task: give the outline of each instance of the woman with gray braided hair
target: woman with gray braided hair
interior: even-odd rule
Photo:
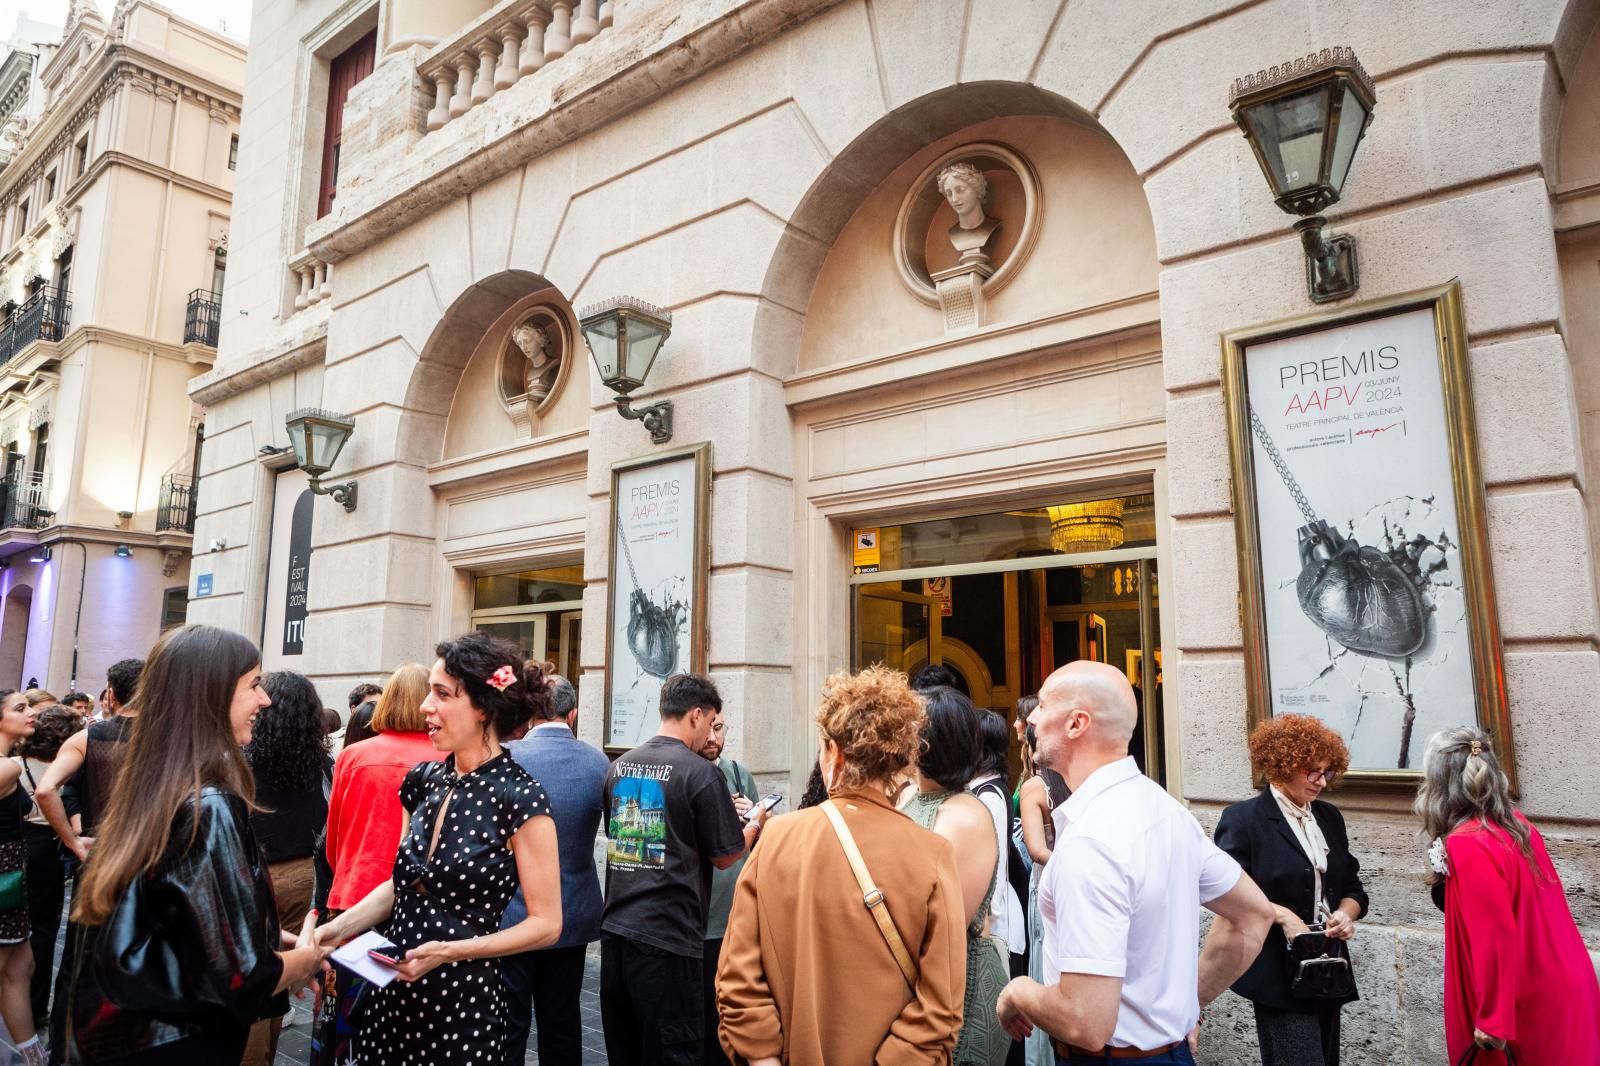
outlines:
[[[1512,804],[1509,782],[1484,731],[1461,727],[1437,733],[1427,745],[1423,782],[1415,803],[1430,849],[1435,886],[1442,884],[1445,921],[1445,1019],[1449,1061],[1562,1063],[1566,1066],[1600,1066],[1600,986],[1539,831]]]

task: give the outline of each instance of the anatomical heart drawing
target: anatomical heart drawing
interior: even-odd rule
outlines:
[[[1426,308],[1250,346],[1245,350],[1249,429],[1271,712],[1313,714],[1341,733],[1351,748],[1351,769],[1415,769],[1427,737],[1442,727],[1476,721],[1470,625],[1464,587],[1452,463],[1433,313]]]

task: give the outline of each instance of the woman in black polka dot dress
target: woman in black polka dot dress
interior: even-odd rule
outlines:
[[[399,846],[392,879],[318,930],[318,943],[340,943],[374,926],[398,947],[398,979],[375,993],[355,1043],[356,1061],[364,1066],[441,1066],[501,1063],[504,1031],[497,957],[549,946],[561,929],[559,868],[554,824],[543,788],[501,749],[500,739],[528,721],[549,699],[543,666],[522,661],[516,644],[475,632],[439,645],[424,709],[433,744],[451,754],[442,762],[415,766],[401,784],[400,797],[409,819]],[[508,901],[520,889],[530,917],[503,931],[497,928]]]

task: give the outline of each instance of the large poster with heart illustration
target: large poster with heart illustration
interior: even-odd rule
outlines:
[[[1320,327],[1252,340],[1230,337],[1230,398],[1236,469],[1249,494],[1240,516],[1254,519],[1240,534],[1247,589],[1247,643],[1252,646],[1259,712],[1312,714],[1338,731],[1350,746],[1352,771],[1416,771],[1431,734],[1458,724],[1494,723],[1480,708],[1483,695],[1499,682],[1484,675],[1484,652],[1499,656],[1491,619],[1481,617],[1486,603],[1480,487],[1471,457],[1470,402],[1463,358],[1453,363],[1449,332],[1457,326],[1439,308],[1454,286],[1379,314],[1335,316]]]
[[[709,444],[622,463],[613,469],[610,532],[611,560],[608,596],[608,639],[606,713],[606,746],[624,752],[654,735],[659,727],[660,684],[669,676],[703,669],[706,511],[709,480]]]

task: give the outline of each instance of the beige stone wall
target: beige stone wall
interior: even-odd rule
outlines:
[[[1379,111],[1330,225],[1358,238],[1364,299],[1462,279],[1506,673],[1526,810],[1545,826],[1585,935],[1600,945],[1593,893],[1599,791],[1582,760],[1600,682],[1573,292],[1562,293],[1551,189],[1564,99],[1594,19],[1588,7],[1551,0],[1461,4],[1447,20],[1421,1],[1372,5],[1280,0],[1238,7],[994,0],[982,7],[918,0],[691,0],[633,4],[611,32],[427,134],[418,49],[393,53],[350,105],[362,125],[335,214],[303,229],[310,256],[331,265],[327,299],[284,315],[282,282],[302,242],[295,225],[305,67],[353,5],[274,5],[257,24],[250,90],[267,97],[241,189],[240,289],[229,309],[252,312],[199,386],[225,443],[207,451],[199,540],[228,539],[214,561],[217,593],[190,614],[258,633],[265,522],[259,444],[280,441],[283,413],[304,401],[353,412],[358,429],[336,473],[361,483],[358,511],[318,510],[312,668],[326,687],[424,655],[431,641],[464,623],[472,570],[584,559],[583,735],[602,732],[610,465],[653,450],[639,425],[621,423],[586,367],[560,401],[577,418],[515,436],[489,405],[481,340],[517,302],[550,285],[572,306],[624,292],[671,307],[675,330],[642,397],[674,400],[677,444],[714,442],[708,665],[733,709],[729,751],[770,780],[801,776],[812,739],[807,718],[820,679],[849,656],[845,537],[854,522],[996,509],[1082,486],[1143,483],[1156,494],[1175,788],[1206,822],[1249,791],[1243,658],[1219,357],[1222,332],[1309,312],[1301,251],[1225,109],[1230,79],[1331,44],[1352,44],[1378,83]],[[980,136],[1022,142],[1048,170],[1049,231],[988,328],[950,338],[889,284],[885,222],[904,182],[945,145]],[[1441,1057],[1439,920],[1422,893],[1423,858],[1402,796],[1340,794],[1375,902],[1357,944],[1364,1001],[1346,1015],[1348,1062],[1435,1062]],[[1253,1062],[1248,1017],[1231,997],[1208,1025],[1207,1062]]]

